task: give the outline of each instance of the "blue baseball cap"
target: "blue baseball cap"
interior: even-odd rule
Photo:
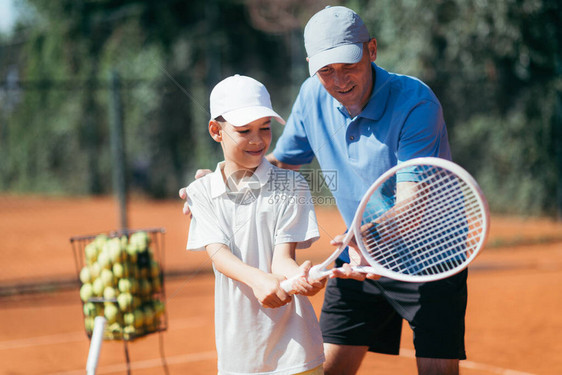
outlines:
[[[350,9],[342,6],[328,6],[314,15],[305,26],[304,33],[305,46],[308,57],[310,77],[312,76],[321,68],[329,64],[340,63],[352,64],[360,61],[363,53],[363,43],[369,41],[370,37],[367,28],[357,13]]]

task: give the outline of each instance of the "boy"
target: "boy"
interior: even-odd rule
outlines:
[[[187,250],[206,250],[212,260],[215,273],[215,327],[219,374],[323,374],[322,365],[324,358],[321,334],[314,310],[305,295],[314,295],[324,286],[323,282],[308,283],[305,276],[297,283],[297,294],[291,297],[279,287],[281,281],[296,274],[306,275],[310,266],[308,260],[299,267],[295,260],[295,249],[309,247],[319,236],[315,215],[307,183],[301,175],[272,166],[264,157],[271,143],[271,117],[284,124],[284,120],[272,109],[269,95],[264,85],[249,77],[235,75],[224,80],[215,86],[210,95],[211,119],[208,126],[211,137],[221,144],[225,160],[217,165],[215,172],[198,179],[187,187],[188,201],[192,214]]]

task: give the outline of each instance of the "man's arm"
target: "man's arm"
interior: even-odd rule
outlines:
[[[252,290],[261,305],[267,308],[274,308],[282,306],[291,301],[291,297],[280,287],[280,282],[285,278],[279,275],[269,274],[259,269],[246,264],[233,254],[227,246],[219,243],[206,245],[206,250],[217,270],[232,279],[248,285]]]

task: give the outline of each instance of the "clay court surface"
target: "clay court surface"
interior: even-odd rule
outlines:
[[[0,195],[0,366],[0,374],[84,374],[89,342],[84,332],[74,259],[69,238],[78,235],[94,234],[119,229],[117,206],[111,198],[55,198]],[[562,374],[562,227],[562,223],[545,220],[493,217],[489,245],[470,268],[466,339],[468,360],[461,362],[461,375],[488,374],[522,375],[527,374]],[[160,335],[152,334],[129,344],[132,374],[165,374],[160,352],[162,348],[169,374],[216,374],[213,320],[213,275],[206,254],[185,253],[184,249],[187,236],[187,218],[181,214],[182,201],[150,201],[135,199],[129,203],[129,228],[165,227],[165,259],[168,330]],[[359,374],[416,374],[415,362],[410,328],[404,327],[401,356],[367,355]],[[332,250],[328,243],[330,238],[343,231],[344,227],[336,210],[325,208],[317,211],[322,238],[310,250],[299,252],[299,259],[312,259],[315,263]],[[119,341],[104,341],[97,374],[125,374],[124,344]],[[312,299],[318,313],[322,299],[321,293]]]

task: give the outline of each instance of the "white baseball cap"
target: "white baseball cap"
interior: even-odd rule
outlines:
[[[264,117],[272,117],[282,124],[285,124],[285,120],[273,110],[269,94],[265,86],[253,78],[236,74],[221,81],[214,87],[210,95],[210,104],[211,118],[215,119],[221,116],[227,121],[235,126],[243,126]]]
[[[332,7],[328,6],[314,15],[309,21],[305,27],[304,33],[305,47],[308,55],[309,69],[310,76],[313,76],[321,68],[327,65],[337,63],[352,64],[360,61],[363,53],[363,43],[369,41],[370,37],[367,28],[359,16],[351,9],[341,6],[336,6]]]

